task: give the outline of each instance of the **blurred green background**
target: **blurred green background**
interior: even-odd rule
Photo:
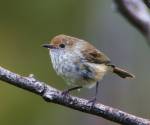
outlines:
[[[112,60],[113,63],[128,70],[136,75],[136,79],[132,80],[124,80],[114,75],[109,75],[105,77],[100,86],[98,100],[102,103],[122,110],[145,118],[150,118],[150,111],[149,107],[150,103],[150,83],[149,66],[150,60],[149,56],[150,50],[147,45],[143,36],[122,17],[117,11],[112,9],[112,1],[88,0],[33,0],[29,1],[21,0],[12,0],[14,1],[1,0],[0,5],[0,65],[14,72],[27,76],[32,73],[36,78],[48,83],[52,86],[62,90],[68,87],[62,79],[56,75],[52,68],[47,50],[41,47],[42,44],[49,40],[54,36],[60,34],[65,34],[75,36],[90,41],[99,49],[106,53]],[[60,125],[79,125],[84,124],[89,125],[93,124],[96,125],[100,125],[116,124],[101,118],[80,112],[58,105],[44,102],[40,97],[0,81],[0,124],[3,125]],[[89,90],[84,89],[80,92],[75,92],[72,94],[86,98],[92,97],[95,89]]]

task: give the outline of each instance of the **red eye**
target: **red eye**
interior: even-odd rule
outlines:
[[[61,48],[65,48],[65,44],[60,44],[59,47]]]

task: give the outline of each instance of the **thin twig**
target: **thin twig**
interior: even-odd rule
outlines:
[[[146,119],[141,118],[127,113],[117,109],[116,109],[99,103],[95,104],[92,108],[90,103],[88,103],[88,100],[72,96],[71,95],[65,96],[62,95],[61,91],[58,90],[36,79],[32,76],[31,75],[28,77],[24,77],[17,74],[9,71],[1,67],[0,68],[0,80],[4,81],[10,84],[31,92],[41,96],[43,97],[45,101],[54,103],[62,105],[76,110],[91,114],[101,117],[102,117],[108,120],[114,121],[114,122],[126,125],[150,125],[150,121]]]
[[[120,13],[127,19],[128,19],[129,22],[133,24],[132,25],[139,29],[139,30],[147,39],[150,46],[150,15],[148,9],[144,3],[143,0],[114,0]]]

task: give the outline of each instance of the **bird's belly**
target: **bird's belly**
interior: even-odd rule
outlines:
[[[89,65],[85,67],[81,67],[78,65],[76,65],[70,62],[69,64],[71,65],[63,65],[61,69],[61,76],[66,80],[69,85],[75,85],[73,86],[81,85],[81,86],[90,88],[95,86],[96,82],[101,80],[107,71],[107,67],[106,66],[102,64],[102,65],[100,64],[95,66],[95,63],[93,67],[93,64],[91,65]]]
[[[78,85],[82,85],[81,81],[81,77],[80,73],[76,70],[76,65],[72,64],[73,65],[66,65],[68,66],[63,65],[61,69],[61,72],[60,73],[62,77],[66,80],[68,85],[74,85],[72,86]]]
[[[76,71],[76,66],[73,62],[75,61],[73,59],[75,58],[68,58],[71,56],[69,55],[66,56],[62,54],[60,55],[53,53],[55,54],[51,54],[51,58],[53,66],[53,67],[58,75],[62,76],[64,79],[65,80],[66,80],[69,85],[72,85],[76,83],[76,80],[77,82],[79,78],[80,80],[80,76]]]
[[[67,84],[75,86],[79,85],[87,87],[93,87],[97,81],[101,80],[105,74],[107,69],[106,70],[106,66],[102,64],[85,63],[81,62],[75,63],[76,61],[76,59],[71,57],[72,58],[68,58],[71,56],[67,55],[68,56],[61,55],[63,56],[58,55],[52,56],[55,54],[51,55],[51,56],[53,67],[58,75],[62,76],[67,82]]]

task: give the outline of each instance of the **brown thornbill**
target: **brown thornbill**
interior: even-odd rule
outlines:
[[[96,85],[95,97],[94,97],[92,101],[91,100],[93,106],[94,105],[96,100],[96,96],[98,92],[98,86],[104,75],[108,73],[109,72],[115,73],[116,74],[122,78],[134,78],[134,75],[116,66],[111,64],[110,60],[104,53],[97,49],[92,45],[88,42],[84,40],[69,36],[65,35],[57,35],[51,40],[50,44],[45,44],[42,46],[49,49],[49,55],[50,55],[53,67],[57,74],[61,76],[66,80],[67,84],[71,85],[74,87],[63,92],[63,94],[67,94],[70,91],[84,87],[91,88],[95,86]]]

